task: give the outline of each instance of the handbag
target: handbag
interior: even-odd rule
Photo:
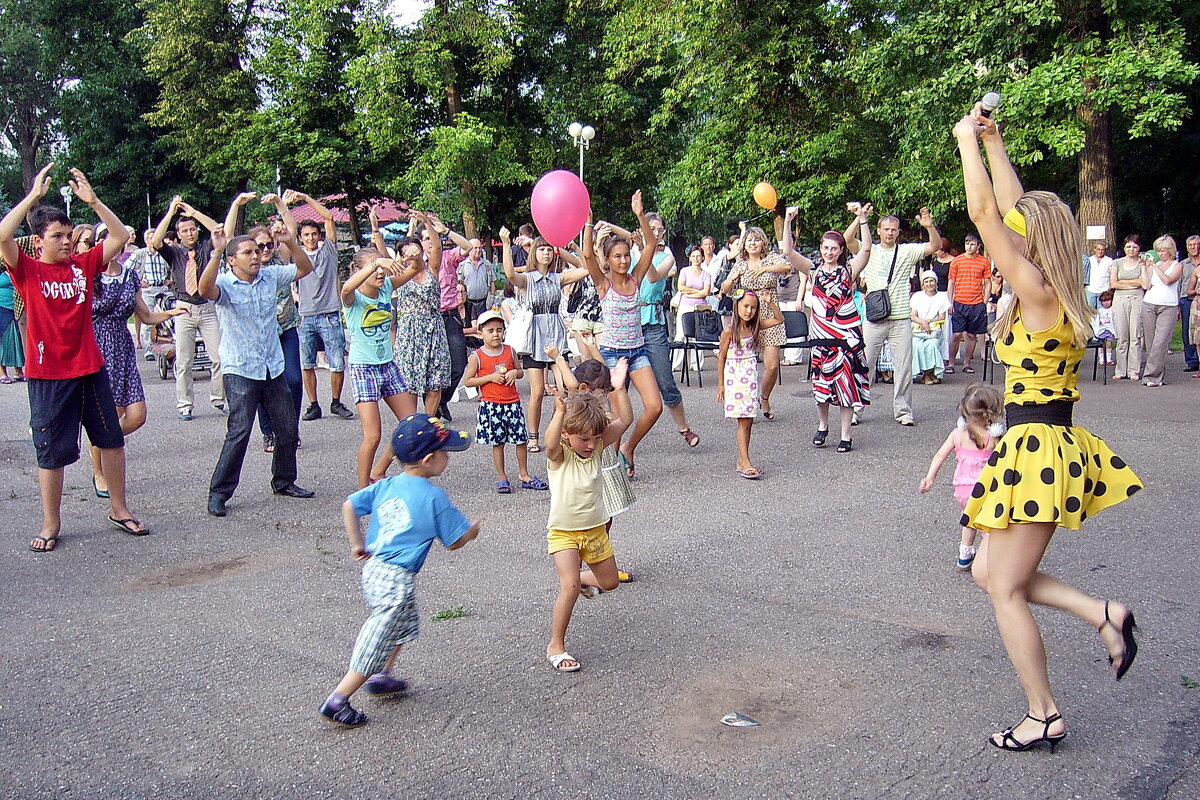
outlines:
[[[710,308],[700,307],[693,312],[697,339],[711,341],[719,340],[722,332],[722,322],[719,314]]]
[[[868,321],[874,323],[885,321],[891,315],[891,308],[889,291],[898,255],[899,246],[898,242],[893,251],[893,257],[891,266],[889,270],[886,288],[868,292],[865,298],[865,313]]]
[[[512,318],[507,327],[504,342],[513,348],[514,352],[520,355],[531,355],[533,346],[533,327],[534,323],[532,307],[524,302],[518,304],[514,310]]]

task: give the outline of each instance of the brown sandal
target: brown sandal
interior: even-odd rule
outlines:
[[[681,436],[685,439],[689,447],[696,447],[700,441],[700,437],[693,431],[690,428],[679,432]]]

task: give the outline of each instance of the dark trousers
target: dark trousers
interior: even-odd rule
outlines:
[[[442,405],[444,405],[457,388],[465,371],[468,356],[465,336],[461,319],[458,314],[457,310],[442,312],[442,319],[444,323],[451,360],[451,373],[450,384],[442,393]]]
[[[282,332],[279,338],[283,351],[285,363],[283,377],[293,396],[296,420],[299,421],[303,398],[303,389],[298,329],[294,328]],[[261,433],[265,436],[273,435],[270,422],[261,406],[257,415]]]
[[[1190,338],[1190,316],[1193,299],[1182,295],[1179,302],[1180,313],[1182,322],[1182,338],[1186,370],[1197,371],[1200,367],[1196,345]]]
[[[254,380],[226,372],[224,376],[229,413],[226,438],[210,483],[210,495],[217,495],[227,500],[231,497],[239,484],[241,471],[255,416],[260,408],[264,409],[277,439],[272,463],[272,490],[279,490],[294,483],[297,476],[296,452],[298,439],[298,424],[292,396],[282,374],[270,380]]]

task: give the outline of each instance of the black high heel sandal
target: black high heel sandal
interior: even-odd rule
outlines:
[[[852,440],[840,440],[835,452],[842,453],[846,453],[851,452],[852,448]]]
[[[1132,632],[1137,628],[1133,613],[1129,611],[1119,630],[1122,636],[1125,648],[1120,665],[1116,668],[1115,679],[1119,681],[1132,665],[1138,651],[1138,646]],[[1098,631],[1102,631],[1105,626],[1118,627],[1110,618],[1109,611],[1110,600],[1105,602],[1105,621],[1098,627]],[[1108,655],[1108,664],[1116,666],[1112,655]]]
[[[826,430],[819,430],[813,435],[812,443],[814,447],[822,447],[825,445],[828,432],[827,428]]]
[[[992,735],[988,737],[989,743],[1002,750],[1017,752],[1024,752],[1044,742],[1050,745],[1051,753],[1054,753],[1056,746],[1067,736],[1066,731],[1056,736],[1048,735],[1049,728],[1053,723],[1062,719],[1058,712],[1044,719],[1039,719],[1028,713],[1023,719],[1029,719],[1044,726],[1042,736],[1027,742],[1022,742],[1013,735],[1016,726],[1010,727],[1001,733],[1001,739],[999,744]]]

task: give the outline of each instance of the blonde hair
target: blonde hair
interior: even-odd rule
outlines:
[[[566,408],[563,421],[563,431],[568,434],[584,436],[598,436],[602,434],[609,424],[609,419],[599,399],[590,393],[573,393],[565,401]]]
[[[960,415],[967,424],[967,431],[977,445],[982,446],[986,441],[982,442],[976,441],[970,427],[972,420],[982,424],[985,428],[1000,420],[1004,409],[1003,397],[999,391],[989,385],[981,383],[972,383],[967,388],[958,406],[958,411]]]
[[[752,237],[758,238],[762,243],[762,251],[759,257],[766,258],[771,252],[771,243],[763,228],[756,226],[752,226],[747,228],[743,237],[737,260],[742,261],[747,260],[746,242]]]
[[[1155,240],[1153,246],[1155,250],[1156,250],[1163,246],[1169,246],[1173,259],[1178,255],[1178,250],[1176,242],[1172,236],[1168,235],[1163,235]]]
[[[1079,254],[1083,252],[1083,238],[1070,207],[1053,193],[1045,191],[1030,191],[1021,196],[1014,207],[1025,217],[1027,228],[1025,258],[1040,271],[1045,281],[1050,284],[1065,312],[1073,331],[1072,344],[1077,347],[1084,347],[1093,334],[1091,319],[1096,312],[1088,306],[1082,278],[1082,262]],[[1019,311],[1019,298],[1014,294],[1013,300],[998,317],[989,333],[999,340],[1011,330]]]

